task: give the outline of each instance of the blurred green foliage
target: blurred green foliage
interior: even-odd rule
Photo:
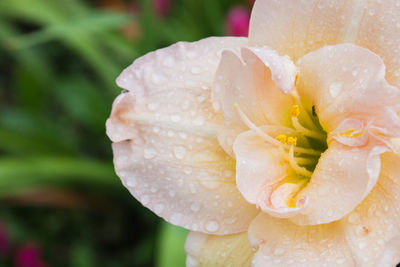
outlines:
[[[131,197],[123,187],[113,171],[111,145],[105,134],[105,121],[110,112],[112,101],[122,91],[113,83],[118,74],[136,58],[148,52],[181,40],[194,41],[209,35],[224,35],[224,17],[229,7],[236,3],[243,3],[238,0],[173,0],[170,13],[165,18],[155,12],[151,1],[27,0],[0,0],[0,220],[5,222],[9,229],[14,252],[23,242],[36,242],[43,248],[45,260],[52,266],[178,266],[184,263],[183,243],[186,232],[168,225],[160,227],[160,220]],[[0,265],[11,266],[12,258],[0,258]]]

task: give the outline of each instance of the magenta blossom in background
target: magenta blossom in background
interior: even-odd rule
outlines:
[[[45,262],[42,257],[41,249],[35,244],[31,243],[28,243],[23,245],[17,250],[14,261],[16,267],[46,267],[48,266]]]
[[[154,0],[152,1],[154,9],[155,10],[157,14],[163,17],[167,15],[168,15],[169,12],[171,8],[171,0]]]
[[[0,256],[3,256],[7,254],[7,253],[10,249],[10,243],[9,236],[7,230],[7,229],[4,223],[0,222]]]
[[[250,18],[250,11],[245,8],[240,6],[236,6],[232,8],[229,10],[226,21],[227,29],[227,34],[233,36],[243,36],[247,37],[248,35],[249,24]]]

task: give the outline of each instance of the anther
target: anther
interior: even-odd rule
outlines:
[[[282,144],[286,144],[287,142],[287,136],[283,134],[281,134],[277,136],[276,139],[282,143]]]
[[[287,140],[287,144],[291,146],[296,146],[297,144],[297,137],[288,137]]]
[[[300,109],[299,105],[296,104],[292,106],[291,111],[291,116],[294,117],[298,117],[300,113]]]

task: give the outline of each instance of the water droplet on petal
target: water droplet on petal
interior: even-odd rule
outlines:
[[[210,221],[208,222],[207,222],[205,227],[207,231],[212,232],[216,232],[219,228],[219,224],[215,221]]]
[[[162,212],[164,208],[164,204],[160,203],[158,204],[156,204],[154,208],[154,212],[157,214],[161,213]]]
[[[127,181],[127,186],[130,187],[135,187],[137,185],[137,181],[135,176],[132,176],[128,178]]]
[[[194,74],[199,74],[201,71],[202,70],[198,67],[192,67],[191,69],[191,73]]]
[[[179,115],[172,115],[171,117],[171,121],[174,122],[179,122],[181,119]]]
[[[182,218],[183,217],[181,213],[175,213],[171,216],[170,220],[172,224],[179,224],[181,222]]]
[[[193,212],[198,212],[200,209],[200,204],[197,202],[193,202],[191,206],[190,207]]]
[[[185,157],[186,153],[186,148],[182,146],[175,146],[174,149],[174,154],[177,159],[183,159]]]
[[[147,205],[150,201],[150,197],[148,195],[144,195],[143,197],[142,195],[141,201],[143,205]]]
[[[335,98],[341,93],[342,89],[343,83],[339,82],[334,82],[336,83],[332,83],[329,87],[329,92],[332,98]]]
[[[144,149],[144,158],[147,159],[151,159],[155,157],[157,155],[157,151],[153,148],[149,147],[151,148],[148,148]]]
[[[276,247],[274,251],[274,255],[278,256],[283,255],[286,251],[286,249],[282,247]]]

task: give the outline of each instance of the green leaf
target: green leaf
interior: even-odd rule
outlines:
[[[157,267],[170,267],[185,266],[186,254],[184,250],[184,245],[188,231],[180,227],[175,226],[168,223],[164,222],[161,227],[159,238],[158,248]]]

